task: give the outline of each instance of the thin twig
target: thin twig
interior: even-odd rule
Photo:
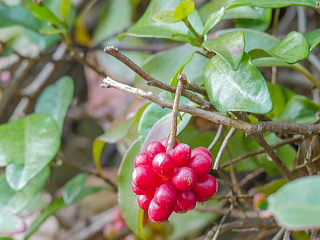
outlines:
[[[215,137],[211,143],[208,147],[209,152],[214,146],[219,139],[222,133],[223,127],[224,127],[221,123],[219,126],[216,134]]]
[[[265,149],[260,149],[255,151],[254,151],[250,153],[244,155],[236,158],[226,163],[221,165],[219,168],[220,169],[227,167],[247,158],[255,156],[260,154],[265,153]],[[299,137],[295,137],[287,139],[284,140],[279,143],[271,145],[270,146],[271,148],[276,149],[281,147],[287,144],[289,144],[297,141],[303,138],[301,137],[303,136],[297,136]]]
[[[179,74],[177,77],[179,81],[177,86],[174,100],[173,104],[172,113],[171,127],[169,139],[167,149],[168,151],[173,149],[176,140],[177,128],[177,124],[178,110],[181,93],[183,91],[187,78],[185,74]]]
[[[116,58],[135,72],[145,80],[147,85],[156,87],[167,91],[173,93],[175,93],[176,89],[175,87],[171,86],[160,81],[156,79],[151,76],[136,64],[135,63],[116,48],[113,46],[109,46],[104,48],[104,51],[108,54]],[[193,102],[200,105],[203,109],[214,109],[213,105],[209,102],[203,99],[196,94],[191,92],[183,91],[182,92],[182,96],[186,97],[187,98]]]
[[[198,204],[195,209],[199,211],[206,212],[213,212],[219,215],[223,215],[230,209],[221,207],[221,205],[217,206],[213,205],[200,205]],[[245,220],[246,218],[242,211],[241,211],[237,209],[233,209],[230,214],[230,217],[234,218],[239,219]],[[246,211],[246,214],[249,219],[258,219],[259,217],[257,213],[253,211]]]
[[[315,135],[313,136],[305,157],[304,163],[308,171],[309,175],[313,175],[317,173],[318,171],[316,167],[314,165],[312,160],[311,159],[312,154],[315,147],[317,143],[318,139],[318,135]]]
[[[281,228],[277,233],[271,240],[280,240],[282,237],[285,231],[285,228]]]
[[[218,153],[217,154],[213,168],[215,170],[219,168],[219,163],[223,152],[227,145],[227,144],[230,140],[234,134],[236,130],[235,128],[231,128],[230,130],[223,141]]]
[[[284,234],[283,240],[290,240],[291,231],[287,230],[286,230]]]
[[[213,122],[236,128],[245,132],[249,135],[256,133],[260,133],[269,132],[293,134],[306,135],[316,135],[320,134],[320,128],[319,124],[306,124],[294,123],[272,122],[268,122],[250,123],[235,119],[219,115],[212,112],[207,111],[187,105],[183,104],[179,104],[179,111],[189,113],[189,114],[201,117]],[[173,102],[162,98],[155,94],[149,91],[144,91],[140,89],[134,88],[124,84],[119,83],[108,77],[103,80],[105,82],[100,86],[104,88],[112,87],[117,89],[123,91],[142,97],[159,105],[160,106],[173,109]]]

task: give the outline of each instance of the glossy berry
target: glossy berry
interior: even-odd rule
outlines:
[[[137,167],[141,165],[146,165],[151,166],[151,161],[146,153],[141,153],[137,155],[134,159],[134,167]]]
[[[157,186],[158,180],[158,176],[156,172],[150,167],[145,165],[141,165],[137,167],[136,167],[133,172],[132,175],[132,179],[134,184],[139,188],[143,190],[149,190],[153,189]]]
[[[169,140],[169,138],[166,138],[161,142],[163,146],[167,149],[168,144]],[[174,149],[179,143],[177,141],[175,141],[174,145]]]
[[[194,209],[196,205],[196,198],[194,194],[189,190],[185,190],[187,191],[180,192],[177,199],[177,205],[179,206],[180,210],[184,211],[188,211]]]
[[[165,152],[166,152],[166,148],[159,142],[151,142],[147,147],[146,152],[147,154],[150,159],[153,159],[153,157],[160,153]]]
[[[176,203],[174,207],[174,212],[179,213],[177,214],[182,214],[188,212],[186,210],[182,210],[178,204]]]
[[[197,181],[197,177],[195,171],[192,169],[188,167],[181,167],[175,172],[172,178],[172,182],[175,188],[179,189],[177,190],[183,191],[191,189],[194,187]]]
[[[153,168],[158,174],[167,176],[173,174],[174,170],[176,166],[175,162],[172,157],[168,154],[164,153],[159,153],[153,158],[152,163]]]
[[[170,176],[158,175],[159,179],[158,184],[158,186],[162,186],[161,185],[166,183],[172,185],[170,186],[174,185],[172,183],[172,176]]]
[[[151,201],[148,210],[148,215],[150,219],[151,220],[155,222],[162,222],[168,220],[173,211],[174,207],[166,208],[161,206],[156,203],[154,199],[152,200]]]
[[[196,196],[196,202],[205,202],[211,199],[209,198],[204,198]]]
[[[166,208],[173,207],[177,201],[178,196],[176,191],[171,185],[167,184],[164,184],[157,188],[156,192],[155,190],[154,198],[155,202],[159,205]]]
[[[147,190],[143,190],[138,187],[132,182],[131,185],[131,189],[135,194],[139,195],[143,195],[154,194],[155,190],[156,189]]]
[[[191,149],[189,145],[185,144],[181,143],[183,144],[178,144],[174,149],[173,153],[173,157],[175,161],[177,166],[180,167],[187,166],[190,160],[191,154]]]
[[[209,156],[212,160],[212,155],[211,153],[207,148],[203,147],[198,147],[194,149],[193,149],[191,153],[191,156],[193,156],[197,154],[198,153],[204,153],[208,155],[209,155]]]
[[[217,192],[218,188],[218,184],[216,178],[208,174],[198,178],[197,182],[192,190],[192,191],[196,197],[203,198],[209,198],[211,197]]]
[[[149,206],[150,203],[154,196],[152,195],[154,194],[151,194],[147,195],[142,195],[138,196],[137,201],[140,208],[146,211],[148,210]]]
[[[210,157],[207,154],[203,153],[198,153],[192,157],[190,162],[188,166],[193,169],[196,173],[198,177],[202,176],[206,174],[211,170],[212,166],[212,161]]]

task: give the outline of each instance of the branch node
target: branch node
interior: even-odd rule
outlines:
[[[104,52],[108,53],[118,51],[120,50],[114,46],[108,46],[104,48]]]

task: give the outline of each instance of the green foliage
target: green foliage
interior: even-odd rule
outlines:
[[[25,231],[27,227],[26,224],[23,219],[16,215],[4,209],[0,209],[0,216],[1,214],[0,223],[0,231],[2,234],[3,235],[13,235],[19,233],[21,233]]]
[[[225,13],[225,9],[223,6],[220,10],[213,13],[209,16],[204,25],[204,27],[203,34],[207,34],[211,29],[221,21]]]
[[[64,187],[62,196],[65,203],[65,204],[69,204],[73,203],[76,199],[81,193],[83,191],[85,182],[87,178],[88,174],[84,173],[80,174],[75,177],[67,182],[67,183]]]
[[[288,183],[282,187],[274,194],[268,197],[268,208],[274,215],[277,221],[281,226],[291,230],[301,230],[308,229],[319,228],[320,224],[319,213],[320,215],[320,201],[319,203],[320,195],[318,189],[320,182],[320,178],[317,176],[306,177],[300,178]],[[299,191],[299,194],[296,192]]]
[[[60,20],[59,20],[51,10],[45,7],[43,7],[39,5],[33,4],[31,4],[27,7],[30,12],[37,18],[44,21],[49,22],[54,25],[56,26],[60,26],[61,24]]]
[[[195,7],[195,3],[191,0],[185,0],[181,2],[180,2],[174,10],[172,16],[175,20],[180,21],[187,19],[187,17],[191,14]]]

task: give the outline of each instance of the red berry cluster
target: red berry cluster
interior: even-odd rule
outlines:
[[[212,155],[205,147],[199,147],[191,150],[190,146],[186,144],[175,142],[174,149],[166,151],[168,143],[168,137],[161,142],[152,142],[147,147],[146,152],[138,154],[134,160],[134,164],[135,168],[132,174],[132,183],[131,187],[133,192],[139,195],[137,200],[140,208],[148,212],[149,218],[155,222],[162,222],[167,220],[173,211],[177,213],[184,213],[195,208],[196,202],[204,202],[210,199],[217,191],[218,186],[217,181],[214,177],[208,174],[212,166]]]

